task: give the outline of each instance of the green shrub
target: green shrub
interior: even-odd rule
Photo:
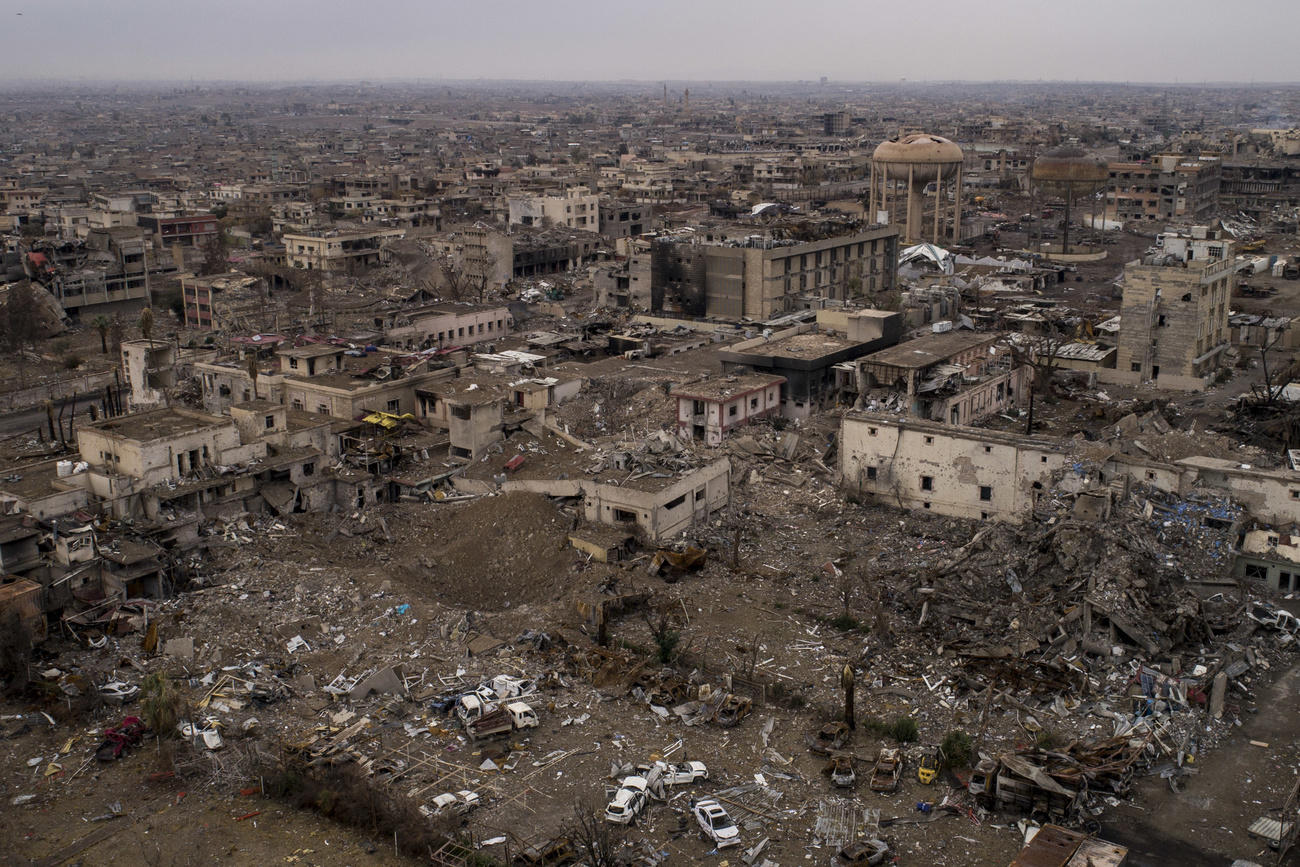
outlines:
[[[681,638],[679,630],[668,629],[655,634],[654,638],[657,648],[657,658],[659,662],[666,664],[672,661]]]
[[[918,726],[915,720],[909,717],[900,717],[894,719],[888,727],[888,735],[900,743],[911,743],[917,741],[919,734]]]
[[[843,632],[849,632],[857,629],[862,625],[859,621],[851,615],[845,612],[830,621],[830,625]]]
[[[966,732],[959,730],[952,730],[945,735],[940,747],[945,766],[957,768],[969,767],[973,759],[973,744],[971,738]]]

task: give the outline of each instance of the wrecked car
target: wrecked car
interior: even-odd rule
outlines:
[[[889,852],[889,846],[882,840],[872,838],[867,840],[857,841],[849,844],[840,849],[830,860],[831,867],[871,867],[882,864]]]
[[[830,776],[833,785],[842,788],[851,788],[857,783],[853,756],[847,753],[837,753],[832,755],[822,771]]]
[[[651,767],[658,771],[664,784],[669,786],[690,784],[702,780],[708,780],[708,770],[704,763],[697,761],[693,761],[670,764],[662,761],[655,761]]]
[[[546,867],[561,867],[578,861],[578,855],[571,840],[566,835],[555,838],[540,846],[529,846],[517,854],[514,859],[514,864],[529,867],[536,865],[546,865]]]
[[[648,782],[644,777],[630,776],[623,780],[618,790],[605,809],[604,818],[611,823],[620,824],[631,824],[643,812],[649,801]]]
[[[738,828],[723,807],[715,799],[705,799],[693,803],[692,811],[703,835],[714,842],[719,849],[737,845],[741,842]]]
[[[752,701],[748,698],[728,693],[714,714],[714,721],[721,727],[727,728],[737,726],[742,718],[748,715],[752,707]]]
[[[420,812],[427,817],[451,814],[461,815],[469,812],[479,806],[480,800],[478,793],[466,790],[461,790],[454,793],[448,791],[433,798],[430,805],[420,807]]]
[[[873,767],[870,784],[871,790],[880,793],[895,793],[899,787],[903,766],[902,752],[896,748],[882,748],[877,756]]]
[[[850,733],[847,723],[840,721],[825,724],[817,733],[808,736],[807,740],[809,748],[814,754],[827,756],[833,751],[842,748],[848,741]]]
[[[490,688],[496,699],[501,700],[520,698],[532,695],[538,691],[535,681],[506,675],[499,675],[483,686]]]

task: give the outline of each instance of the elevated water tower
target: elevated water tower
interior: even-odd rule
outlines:
[[[951,196],[952,243],[959,243],[961,218],[961,182],[963,155],[959,146],[947,138],[925,133],[916,133],[883,142],[874,150],[871,162],[870,214],[877,222],[902,224],[905,243],[926,242],[939,243],[947,199]],[[930,237],[926,238],[926,189],[931,184],[935,185],[934,207],[930,213]],[[899,221],[899,198],[905,201],[905,221]]]
[[[1061,254],[1070,255],[1069,233],[1074,202],[1078,199],[1090,197],[1107,187],[1109,179],[1109,169],[1106,161],[1074,146],[1063,146],[1048,151],[1035,159],[1030,172],[1030,182],[1036,192],[1044,196],[1064,199],[1065,207]]]

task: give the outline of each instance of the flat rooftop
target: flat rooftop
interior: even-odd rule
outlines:
[[[865,356],[862,360],[867,363],[910,369],[923,368],[945,361],[953,356],[997,339],[998,335],[993,334],[962,331],[951,331],[943,333],[932,333]]]
[[[757,353],[783,357],[806,359],[814,359],[856,346],[861,345],[835,333],[827,332],[806,332],[772,340],[761,346],[756,346],[751,350]]]
[[[702,381],[673,385],[670,392],[673,396],[705,401],[722,401],[734,396],[759,391],[768,387],[785,383],[786,377],[767,374],[750,374],[737,376],[717,377]]]
[[[97,430],[109,434],[143,442],[179,436],[203,430],[234,424],[227,418],[191,411],[184,411],[170,407],[166,407],[104,420],[83,426],[83,430]]]
[[[282,347],[277,349],[277,354],[288,357],[303,358],[320,357],[345,353],[346,347],[335,346],[331,344],[307,344],[302,346],[290,347]]]

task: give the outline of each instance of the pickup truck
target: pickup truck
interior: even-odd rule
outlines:
[[[454,705],[456,716],[464,723],[468,723],[496,709],[495,703],[496,699],[495,694],[484,687],[480,687],[473,692],[461,695]]]
[[[465,728],[471,739],[480,739],[505,734],[510,732],[539,726],[540,721],[535,711],[524,702],[510,702],[465,723]]]

